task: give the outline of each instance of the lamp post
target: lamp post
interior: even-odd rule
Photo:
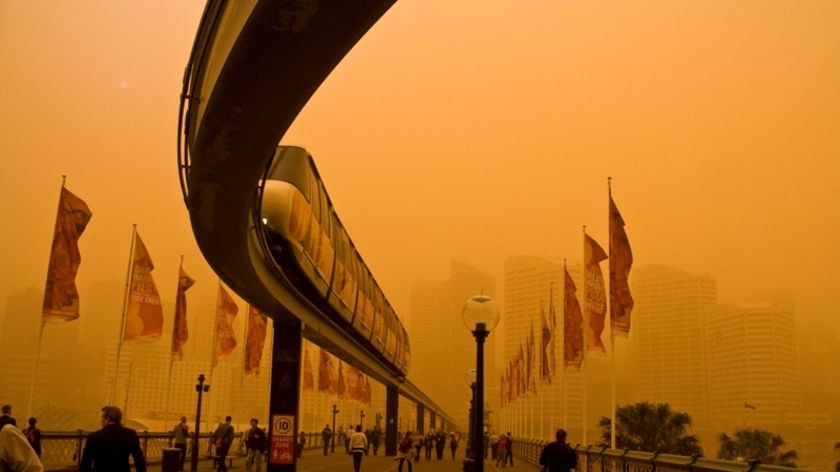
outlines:
[[[473,446],[474,448],[475,427],[476,423],[474,406],[475,402],[476,384],[476,369],[470,369],[465,375],[465,381],[470,389],[470,395],[468,419],[468,429],[467,433],[469,439],[466,445],[466,449],[465,453],[466,459],[472,459],[474,453]]]
[[[332,408],[332,424],[331,447],[331,453],[334,453],[335,449],[336,423],[336,416],[339,412],[336,404],[334,404]]]
[[[467,300],[462,309],[462,318],[465,325],[472,333],[476,341],[476,383],[473,408],[474,426],[474,436],[472,440],[475,461],[474,466],[474,472],[484,472],[484,456],[478,452],[482,449],[483,433],[484,379],[484,344],[485,340],[492,330],[498,325],[500,314],[498,306],[492,298],[480,294]]]
[[[196,392],[198,393],[196,416],[196,422],[194,430],[192,445],[191,468],[190,470],[193,472],[197,471],[198,467],[199,440],[202,397],[203,393],[209,392],[210,386],[204,384],[205,378],[204,373],[198,375],[198,384],[195,385]]]
[[[363,425],[365,416],[366,416],[364,410],[362,410],[364,409],[360,410],[360,417],[359,426],[363,431],[364,427]]]
[[[376,413],[375,420],[375,427],[376,429],[380,429],[380,422],[382,417],[381,413]]]

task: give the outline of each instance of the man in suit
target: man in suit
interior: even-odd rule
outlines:
[[[136,472],[146,472],[146,464],[137,434],[134,430],[121,426],[122,413],[119,408],[112,406],[104,406],[102,410],[101,423],[103,428],[89,435],[85,445],[80,466],[80,472],[130,472],[129,454],[133,459]]]

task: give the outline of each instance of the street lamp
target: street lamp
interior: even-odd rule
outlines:
[[[376,421],[375,425],[376,429],[380,429],[380,422],[382,417],[381,413],[376,413],[375,420]]]
[[[203,393],[209,392],[210,386],[204,384],[205,378],[204,373],[198,375],[198,384],[195,385],[196,392],[198,393],[196,419],[192,444],[191,469],[192,472],[196,472],[198,468],[199,437],[200,429],[201,406]]]
[[[335,449],[336,423],[336,416],[339,412],[336,404],[334,404],[332,408],[332,424],[331,447],[331,453],[334,453]]]
[[[471,331],[476,341],[476,384],[473,409],[474,423],[474,430],[473,447],[475,460],[474,472],[484,472],[484,455],[477,452],[482,448],[483,434],[484,380],[484,342],[488,335],[498,324],[500,317],[500,313],[497,303],[491,298],[480,294],[467,300],[462,309],[462,319],[467,329]]]
[[[363,429],[364,429],[363,425],[365,416],[366,416],[364,410],[360,410],[360,416],[359,427]]]

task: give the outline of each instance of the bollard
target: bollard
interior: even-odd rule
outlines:
[[[180,458],[181,450],[177,448],[164,448],[162,451],[161,472],[178,472],[180,469]]]

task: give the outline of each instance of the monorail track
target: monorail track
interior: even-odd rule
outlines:
[[[402,395],[432,409],[445,420],[446,415],[433,401],[367,346],[355,340],[341,326],[325,315],[276,270],[265,242],[260,219],[260,183],[277,145],[299,112],[334,67],[380,17],[391,7],[395,0],[276,1],[240,0],[236,1],[210,0],[207,4],[185,74],[179,125],[179,165],[182,187],[196,241],[211,267],[239,296],[271,316],[281,330],[283,323],[297,317],[303,324],[303,336],[333,352],[383,384],[396,385]]]

